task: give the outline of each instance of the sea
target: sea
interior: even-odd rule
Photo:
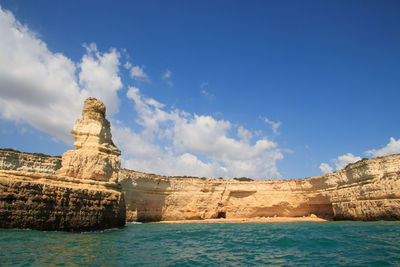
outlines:
[[[253,223],[229,224],[184,224],[128,223],[124,228],[95,232],[78,233],[58,232],[43,232],[34,230],[0,229],[0,266],[291,266],[295,265],[306,266],[400,266],[400,222],[339,222]]]

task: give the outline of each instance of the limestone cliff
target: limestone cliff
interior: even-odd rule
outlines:
[[[10,149],[0,149],[0,170],[14,170],[30,172],[47,173],[51,174],[55,174],[56,170],[61,167],[61,157],[54,157],[42,154],[34,153],[24,153],[16,150]]]
[[[241,181],[230,179],[222,179],[175,177],[167,177],[120,169],[119,149],[112,142],[110,124],[105,116],[106,112],[104,104],[96,99],[90,98],[85,101],[81,119],[77,120],[71,132],[75,138],[74,149],[63,154],[61,169],[59,158],[6,150],[0,151],[0,194],[0,227],[12,227],[57,230],[90,230],[122,226],[126,216],[128,221],[147,221],[222,218],[246,218],[279,216],[286,217],[307,216],[311,214],[330,219],[371,220],[400,220],[400,154],[372,159],[366,159],[349,165],[341,171],[306,179],[274,181]]]
[[[366,220],[400,220],[400,155],[392,155],[386,157],[364,160],[351,164],[341,171],[312,178],[296,180],[270,181],[240,181],[229,179],[217,179],[173,177],[160,176],[122,169],[119,173],[119,179],[126,202],[126,215],[128,221],[147,221],[193,219],[202,219],[223,217],[230,218],[245,218],[281,216],[306,216],[314,213],[320,217],[335,219]],[[0,153],[0,168],[22,170],[32,168],[37,172],[55,173],[57,159],[43,156],[17,152],[4,152]],[[24,181],[39,181],[38,174],[25,173]],[[4,177],[8,176],[9,182],[12,177],[21,179],[21,175],[9,176],[10,172],[6,172],[1,175],[2,181],[0,191],[4,189]],[[7,197],[0,193],[0,206],[3,199],[13,199],[7,192]],[[88,180],[75,178],[78,184],[85,184]],[[121,200],[112,205],[121,207]],[[101,183],[101,181],[90,181],[89,185],[93,183]],[[32,174],[35,178],[29,178]],[[55,179],[60,179],[58,175]]]
[[[325,185],[323,189],[323,194],[327,196],[332,204],[333,211],[336,219],[365,220],[400,220],[400,154],[397,154],[388,156],[370,159],[365,159],[349,165],[339,172],[325,175],[315,178],[324,181]]]
[[[118,186],[114,183],[80,179],[49,174],[14,171],[8,171],[0,170],[0,228],[25,228],[43,230],[80,231],[100,230],[110,228],[123,226],[125,223],[125,207],[123,199]]]
[[[117,180],[118,171],[120,167],[120,158],[119,160],[120,150],[113,144],[109,122],[105,117],[106,108],[102,102],[94,98],[89,98],[85,101],[82,113],[82,119],[77,120],[71,132],[76,140],[74,144],[76,150],[71,150],[64,153],[62,157],[62,165],[61,169],[57,170],[57,174],[79,178],[96,180],[101,181]]]
[[[60,169],[60,159],[39,155],[5,151],[0,156],[0,168],[4,169],[0,171],[0,228],[27,228],[45,230],[83,231],[104,229],[114,227],[120,227],[125,224],[126,212],[124,201],[120,186],[116,184],[120,161],[119,157],[120,151],[112,142],[109,122],[105,118],[105,108],[103,103],[93,98],[89,98],[85,102],[82,114],[82,119],[78,120],[71,132],[76,140],[75,144],[76,149],[64,153]]]
[[[400,220],[400,155],[392,155],[385,157],[363,160],[350,165],[338,172],[307,179],[275,181],[242,181],[222,179],[209,179],[174,177],[166,177],[125,170],[120,171],[119,179],[125,198],[127,210],[127,219],[143,221],[217,218],[219,217],[234,218],[264,217],[273,216],[307,216],[311,214],[315,214],[320,217],[334,219],[369,220]]]

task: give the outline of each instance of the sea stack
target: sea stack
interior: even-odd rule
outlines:
[[[62,157],[62,167],[57,172],[57,174],[67,176],[85,179],[91,179],[99,181],[109,181],[116,182],[121,160],[119,159],[120,151],[113,143],[110,127],[110,122],[105,118],[106,110],[105,105],[100,101],[95,98],[89,98],[85,101],[82,113],[82,119],[77,120],[71,132],[75,139],[74,145],[77,150],[70,150],[64,153]]]
[[[120,165],[120,151],[113,143],[111,137],[110,123],[105,117],[105,107],[102,102],[94,98],[89,98],[85,101],[82,113],[82,119],[78,119],[71,132],[76,140],[74,144],[76,150],[70,150],[63,154],[61,168],[57,170],[46,169],[46,174],[40,169],[27,171],[23,171],[17,166],[12,170],[0,170],[0,228],[26,228],[43,230],[83,231],[100,230],[109,228],[122,227],[125,223],[126,215],[124,199],[120,187],[116,182]],[[22,157],[19,161],[25,162]]]

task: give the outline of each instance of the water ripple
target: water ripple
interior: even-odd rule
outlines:
[[[84,233],[42,232],[30,230],[0,230],[0,266],[33,266],[40,265],[81,266],[199,266],[226,266],[271,265],[282,266],[286,265],[363,266],[400,266],[400,222],[332,222],[330,223],[280,223],[258,224],[127,224],[125,228],[93,233]]]

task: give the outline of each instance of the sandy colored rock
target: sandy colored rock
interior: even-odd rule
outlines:
[[[82,113],[82,119],[77,120],[71,132],[75,139],[74,145],[77,150],[70,150],[64,153],[62,157],[62,167],[56,173],[61,175],[85,179],[89,179],[101,181],[116,181],[120,165],[120,158],[119,160],[120,150],[113,144],[109,120],[105,119],[106,109],[102,102],[94,98],[89,98],[85,101]]]
[[[125,207],[123,197],[118,187],[115,183],[104,182],[73,178],[40,173],[35,173],[16,171],[8,171],[0,170],[0,228],[25,228],[43,230],[80,231],[100,230],[109,228],[120,227],[125,224]]]
[[[328,220],[316,217],[260,217],[256,217],[254,218],[250,218],[228,219],[213,219],[191,220],[187,220],[165,221],[159,221],[154,223],[168,223],[173,224],[184,223],[182,224],[191,223],[204,223],[208,224],[219,223],[276,223],[299,222],[327,222]]]
[[[78,119],[71,132],[75,138],[75,150],[68,151],[63,155],[60,170],[60,159],[40,154],[31,154],[8,150],[4,150],[0,154],[0,167],[4,169],[11,169],[15,171],[5,170],[0,171],[0,228],[28,228],[42,230],[84,231],[105,229],[124,226],[126,218],[126,209],[120,187],[116,183],[118,172],[120,167],[119,150],[113,143],[111,138],[110,123],[105,117],[105,107],[103,103],[94,98],[88,98],[85,102],[82,114],[82,119]]]
[[[55,157],[37,153],[26,153],[11,149],[0,149],[0,170],[14,170],[30,172],[35,172],[44,173],[55,174],[56,170],[61,167],[61,157]]]
[[[352,220],[400,220],[400,154],[372,159],[366,159],[350,165],[338,172],[306,179],[274,181],[240,181],[228,179],[209,179],[174,177],[166,177],[125,170],[120,170],[119,179],[125,197],[128,221],[188,220],[222,218],[232,219],[237,218],[275,217],[307,217],[313,214],[318,217],[339,220],[345,219]]]
[[[75,138],[74,149],[63,154],[61,168],[54,173],[60,160],[39,155],[7,151],[0,153],[0,169],[13,169],[18,171],[0,171],[0,227],[9,227],[64,230],[101,229],[123,225],[122,220],[126,217],[128,221],[161,221],[218,219],[225,221],[276,220],[283,217],[297,217],[301,220],[315,220],[320,218],[339,220],[400,220],[400,154],[372,159],[365,159],[349,165],[341,171],[306,179],[274,181],[249,181],[245,180],[175,177],[167,177],[120,169],[119,150],[112,141],[109,121],[105,117],[106,111],[103,103],[94,98],[90,98],[85,101],[82,113],[82,119],[78,119],[71,132]],[[117,178],[122,190],[123,196],[116,182]]]
[[[227,219],[265,217],[296,217],[307,216],[312,213],[317,214],[323,218],[332,218],[334,214],[329,199],[321,193],[313,190],[308,183],[303,183],[296,180],[290,181],[240,181],[229,179],[209,179],[155,176],[127,170],[121,170],[119,176],[127,207],[127,219],[135,221],[181,220],[227,218]]]

